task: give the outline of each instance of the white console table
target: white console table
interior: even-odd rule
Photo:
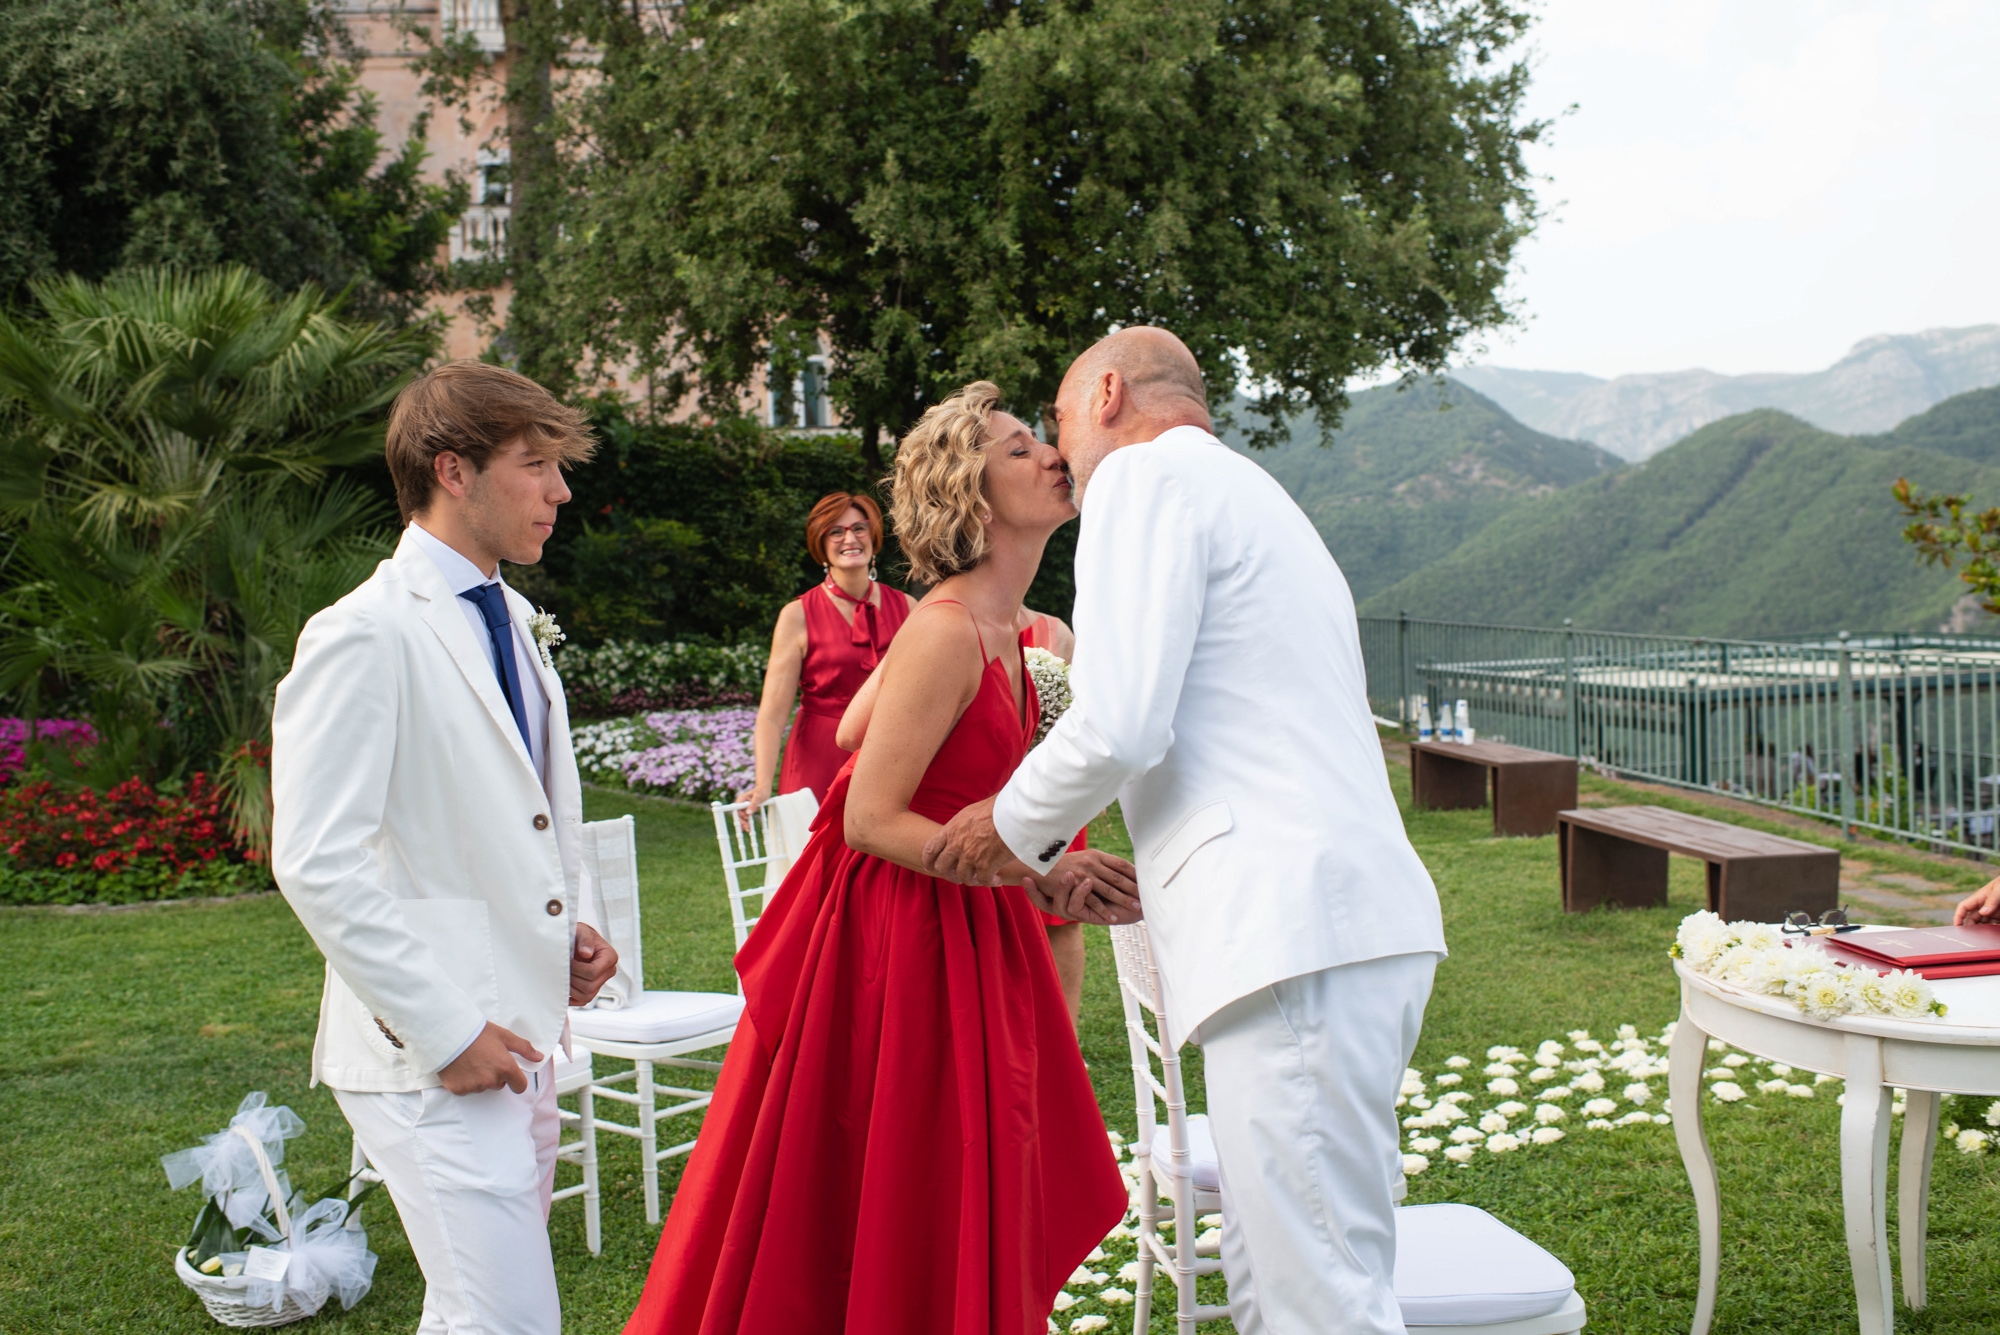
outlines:
[[[1670,1052],[1670,1087],[1676,1137],[1696,1200],[1700,1259],[1699,1289],[1691,1335],[1707,1335],[1714,1312],[1720,1256],[1719,1190],[1715,1165],[1702,1122],[1707,1042],[1711,1036],[1751,1054],[1846,1080],[1840,1139],[1843,1210],[1862,1335],[1893,1335],[1894,1296],[1887,1238],[1886,1207],[1891,1087],[1909,1090],[1900,1152],[1899,1221],[1904,1299],[1914,1309],[1925,1305],[1926,1212],[1932,1156],[1937,1144],[1939,1093],[2000,1095],[2000,977],[1938,981],[1932,985],[1949,1010],[1944,1019],[1902,1020],[1871,1016],[1822,1021],[1803,1015],[1789,998],[1751,994],[1694,973],[1676,961],[1683,1001]]]

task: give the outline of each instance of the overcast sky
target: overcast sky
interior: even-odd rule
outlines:
[[[1726,373],[1817,370],[1869,334],[2000,322],[2000,4],[1987,0],[1824,0],[1546,0],[1536,32],[1534,114],[1557,118],[1550,142],[1531,153],[1550,217],[1520,253],[1512,289],[1526,323],[1488,336],[1486,354],[1465,359],[1505,366],[1612,374],[1704,367]]]

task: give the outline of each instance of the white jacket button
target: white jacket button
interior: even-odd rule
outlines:
[[[550,899],[545,906],[547,914],[551,916],[560,916],[565,912],[562,900],[556,899]]]
[[[544,814],[538,813],[533,819],[533,825],[536,830],[541,831],[548,830],[550,823],[548,817]]]

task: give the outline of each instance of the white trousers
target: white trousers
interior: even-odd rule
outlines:
[[[459,1097],[442,1088],[390,1093],[335,1092],[337,1101],[394,1202],[427,1284],[419,1335],[560,1335],[560,1310],[547,1225],[560,1130],[551,1060],[527,1070],[529,1089],[518,1094],[506,1089]]]
[[[1394,1290],[1395,1236],[1392,1195],[1402,1159],[1395,1100],[1419,1034],[1438,957],[1425,951],[1355,963],[1287,979],[1231,1003],[1200,1024],[1210,1123],[1219,1163],[1224,1222],[1221,1249],[1232,1321],[1240,1335],[1405,1335]]]

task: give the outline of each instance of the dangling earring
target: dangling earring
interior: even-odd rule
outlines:
[[[877,573],[876,560],[872,555],[869,570],[869,578],[871,582],[877,582],[878,578]]]

